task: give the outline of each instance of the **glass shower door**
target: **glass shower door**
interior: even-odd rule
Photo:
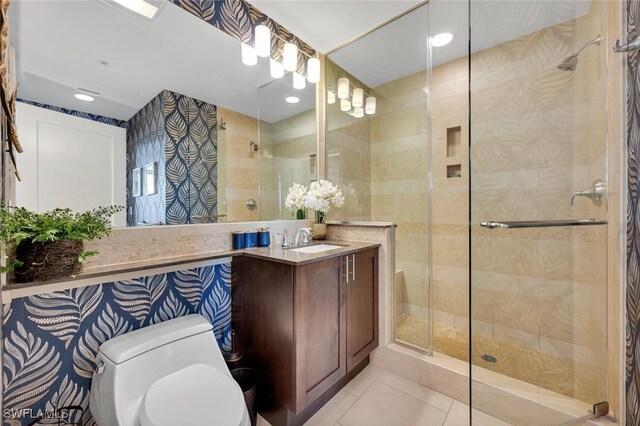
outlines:
[[[471,351],[471,407],[517,425],[560,424],[588,415],[595,404],[607,400],[607,235],[606,214],[607,114],[607,50],[613,40],[606,40],[609,1],[497,1],[489,0],[470,4],[471,47],[470,72],[470,169]]]

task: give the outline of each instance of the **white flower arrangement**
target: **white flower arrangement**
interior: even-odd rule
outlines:
[[[316,221],[322,223],[326,214],[332,207],[340,208],[344,205],[345,199],[340,188],[325,180],[319,180],[311,183],[305,198],[305,208],[317,211],[316,212]]]
[[[316,222],[323,223],[325,216],[332,207],[339,208],[343,207],[345,203],[345,197],[343,194],[342,189],[328,181],[324,180],[312,182],[308,188],[301,184],[295,183],[289,188],[285,202],[285,207],[292,212],[296,212],[300,210],[314,210],[316,213]],[[353,191],[355,196],[355,191],[351,188]]]
[[[289,188],[285,201],[285,208],[291,212],[295,213],[299,210],[304,209],[305,207],[306,196],[308,188],[306,186],[296,183],[294,183],[292,187]]]

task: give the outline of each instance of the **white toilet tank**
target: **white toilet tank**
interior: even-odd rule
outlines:
[[[213,367],[231,377],[223,358],[212,331],[212,325],[203,317],[197,314],[193,314],[146,327],[114,338],[102,344],[96,359],[96,370],[93,375],[90,398],[90,409],[97,423],[102,426],[135,426],[138,422],[138,412],[143,397],[151,385],[160,379],[192,365],[203,364]]]

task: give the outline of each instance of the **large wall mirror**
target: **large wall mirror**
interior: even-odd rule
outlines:
[[[110,0],[63,1],[14,1],[11,7],[11,40],[16,52],[16,74],[18,82],[17,127],[25,152],[18,158],[22,179],[16,186],[16,204],[39,212],[65,206],[81,212],[102,205],[121,205],[127,208],[113,221],[116,227],[281,219],[291,217],[282,207],[282,194],[294,179],[315,180],[315,84],[305,81],[305,88],[294,89],[289,71],[280,79],[272,78],[269,58],[259,58],[255,66],[244,65],[240,40],[170,1],[156,2],[159,8],[152,20],[125,10]],[[299,53],[298,63],[305,63],[303,53]],[[283,42],[272,36],[272,44]]]

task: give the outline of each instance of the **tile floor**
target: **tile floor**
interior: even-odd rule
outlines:
[[[306,425],[349,426],[409,426],[413,425],[428,426],[469,426],[469,406],[440,393],[422,386],[370,364],[306,423]],[[500,426],[509,424],[474,409],[473,418],[473,426]],[[266,426],[270,425],[259,416],[257,426]]]

